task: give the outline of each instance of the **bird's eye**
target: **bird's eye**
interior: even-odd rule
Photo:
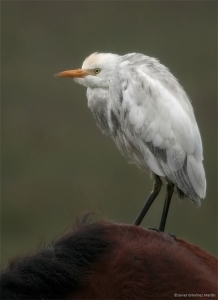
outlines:
[[[95,68],[94,71],[95,74],[99,74],[101,70],[100,68]]]

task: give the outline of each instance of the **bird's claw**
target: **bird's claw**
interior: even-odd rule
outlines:
[[[146,229],[151,230],[158,232],[163,232],[158,229],[150,227],[149,227]],[[175,235],[169,233],[168,235],[176,241],[177,241],[177,239]]]
[[[177,241],[177,237],[174,235],[169,233],[170,238],[171,237],[176,241]]]
[[[150,227],[146,228],[149,230],[157,231],[155,232],[160,232],[160,230],[156,228]]]

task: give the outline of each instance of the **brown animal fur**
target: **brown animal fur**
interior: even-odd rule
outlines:
[[[47,247],[30,256],[17,260],[1,273],[1,299],[68,299],[72,300],[111,299],[115,300],[127,299],[132,300],[189,298],[202,299],[217,299],[218,295],[217,287],[218,273],[218,260],[198,247],[180,239],[175,239],[165,233],[145,229],[132,225],[124,225],[101,221],[90,224],[86,222],[68,234],[53,242]]]
[[[69,299],[170,299],[175,299],[174,294],[181,295],[180,298],[211,299],[217,299],[218,295],[218,262],[216,258],[194,245],[188,243],[181,239],[174,240],[171,236],[161,232],[152,231],[131,225],[126,225],[107,223],[102,223],[107,229],[108,237],[112,245],[112,249],[102,259],[87,275],[83,283],[83,288],[76,294],[73,293]],[[210,294],[210,297],[206,296],[205,294]]]

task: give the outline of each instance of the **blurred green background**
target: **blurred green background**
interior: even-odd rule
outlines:
[[[215,255],[217,251],[217,187],[216,183],[217,157],[217,115],[216,102],[217,72],[216,50],[217,2],[202,1],[159,1],[149,2],[105,1],[101,2],[55,1],[9,1],[1,3],[2,33],[2,171],[1,240],[1,256],[3,265],[11,258],[19,254],[23,254],[36,247],[51,240],[70,226],[77,215],[90,210],[97,212],[104,218],[115,222],[132,223],[142,206],[152,187],[152,180],[134,166],[128,164],[116,148],[112,140],[101,134],[87,106],[86,89],[69,79],[58,79],[53,77],[54,73],[68,69],[80,67],[87,56],[96,51],[123,54],[134,52],[139,52],[159,59],[179,80],[192,100],[204,145],[205,168],[208,182],[207,196],[199,210],[187,200],[180,203],[174,195],[168,218],[166,231],[181,237]],[[164,190],[154,203],[144,221],[142,226],[157,227],[163,206]]]

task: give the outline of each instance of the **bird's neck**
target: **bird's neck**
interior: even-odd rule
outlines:
[[[109,87],[109,81],[96,76],[87,76],[83,78],[78,78],[74,79],[77,83],[81,84],[88,88],[93,89],[108,89]]]
[[[110,96],[109,89],[101,88],[88,88],[87,91],[88,106],[91,110],[96,120],[97,124],[104,133],[108,133],[109,129],[108,118],[108,113],[110,102]]]

